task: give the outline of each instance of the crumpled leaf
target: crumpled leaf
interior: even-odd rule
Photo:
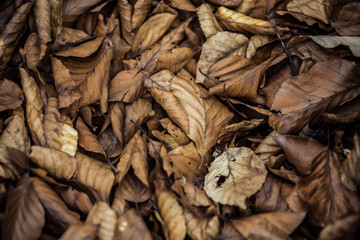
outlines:
[[[23,239],[25,235],[27,239],[37,239],[40,237],[42,229],[45,223],[45,212],[34,189],[33,184],[28,174],[25,174],[19,182],[17,187],[9,191],[6,204],[5,215],[7,216],[6,221],[2,221],[2,239]]]
[[[132,46],[132,52],[134,53],[138,52],[142,52],[151,46],[158,41],[170,26],[177,16],[173,14],[167,13],[162,13],[151,17],[140,27],[135,36],[133,45]]]
[[[103,162],[101,162],[78,152],[77,151],[75,157],[77,164],[77,180],[85,185],[90,187],[96,190],[104,201],[108,201],[112,187],[114,183],[115,177],[109,165]]]
[[[50,4],[48,0],[36,0],[34,4],[34,12],[36,25],[39,38],[40,42],[40,58],[42,58],[45,54],[46,48],[47,50],[47,46],[46,44],[51,41],[51,28],[50,24],[51,24],[50,20],[51,16],[50,8]]]
[[[182,208],[172,193],[168,191],[160,191],[157,195],[157,204],[159,208],[160,214],[163,221],[163,225],[165,233],[166,239],[173,240],[181,240],[185,238],[186,234],[186,223]]]
[[[281,135],[275,130],[273,130],[257,147],[255,150],[255,152],[262,160],[266,160],[273,156],[279,152],[280,152],[281,148],[274,139],[274,137]]]
[[[238,148],[230,148],[218,157],[212,162],[208,173],[205,177],[205,184],[204,189],[207,195],[214,201],[226,205],[232,205],[237,206],[243,209],[247,209],[246,200],[258,191],[261,187],[265,180],[267,172],[263,162],[251,149],[244,147]]]
[[[92,240],[96,239],[98,230],[98,228],[90,224],[84,223],[82,224],[76,224],[69,226],[59,239],[62,240],[80,239],[85,240]]]
[[[244,33],[248,32],[256,34],[270,34],[275,35],[275,31],[271,22],[258,19],[247,16],[243,14],[224,7],[219,7],[215,15],[220,22],[224,25],[231,31],[238,31]],[[277,29],[280,34],[282,34],[289,29],[284,27],[277,26]]]
[[[116,221],[116,214],[110,207],[107,203],[103,202],[97,202],[99,203],[95,204],[89,213],[86,219],[85,224],[90,224],[94,226],[95,226],[99,225],[98,233],[97,234],[100,240],[101,239],[108,240],[112,240],[115,233]]]
[[[232,226],[244,237],[247,239],[287,239],[292,232],[298,227],[303,220],[306,214],[305,212],[274,212],[270,213],[260,214],[244,218],[240,220],[236,220],[231,222]]]
[[[328,224],[327,226],[323,228],[319,235],[319,240],[330,240],[351,239],[356,239],[358,235],[358,231],[360,224],[360,217],[358,214],[354,214],[343,218],[336,221],[332,224]]]
[[[50,173],[53,177],[60,179],[69,179],[74,176],[77,169],[77,162],[75,158],[66,153],[59,150],[42,147],[36,146],[31,146],[31,152],[28,157],[35,163],[40,167],[44,169]]]
[[[310,36],[311,39],[323,47],[328,48],[334,48],[338,46],[339,45],[343,45],[349,47],[354,56],[359,57],[360,57],[360,37],[354,36],[334,36],[322,35],[318,35],[316,36]]]
[[[45,136],[44,125],[43,120],[44,122],[44,115],[43,111],[44,105],[40,95],[40,91],[34,79],[30,77],[26,70],[20,67],[19,69],[21,78],[21,82],[24,93],[26,100],[26,118],[33,141],[38,145],[45,145],[46,141]]]
[[[26,160],[26,156],[20,151],[16,149],[10,148],[3,144],[0,144],[0,179],[5,180],[3,179],[7,179],[16,180],[21,178],[21,172],[22,174],[21,168],[25,168],[24,169],[28,168],[28,163]]]
[[[149,11],[151,7],[152,1],[150,0],[138,0],[134,5],[134,6],[131,24],[132,29],[134,30],[140,27],[143,22],[146,18]]]
[[[75,224],[81,223],[79,214],[68,209],[66,205],[53,189],[48,185],[44,182],[37,178],[32,178],[33,185],[36,192],[39,197],[39,199],[42,204],[52,220],[58,224],[65,229],[69,226]]]
[[[204,83],[206,76],[205,76],[208,72],[209,68],[215,63],[224,57],[230,55],[245,55],[246,48],[249,41],[247,37],[241,34],[229,32],[219,32],[214,35],[208,38],[208,40],[203,44],[201,54],[199,60],[197,64],[196,83]]]
[[[219,5],[224,6],[231,7],[235,7],[239,6],[242,1],[243,3],[243,0],[211,0],[209,1]]]
[[[63,25],[65,26],[69,26],[76,21],[79,16],[87,12],[94,6],[100,2],[102,1],[100,0],[80,0],[78,1],[64,1],[63,8],[62,6],[63,16]]]
[[[197,13],[199,20],[201,28],[207,38],[208,38],[223,30],[217,21],[213,13],[211,8],[208,4],[204,3],[197,8]]]
[[[359,190],[360,188],[360,139],[359,137],[356,133],[354,136],[354,147],[348,155],[347,158],[343,163],[344,169],[347,175],[354,183],[357,187]]]
[[[24,100],[24,96],[22,91],[18,85],[12,81],[11,81],[7,79],[4,79],[0,80],[0,111],[3,111],[9,109],[14,109],[20,106]]]
[[[360,35],[360,3],[357,1],[352,1],[343,6],[343,7],[339,12],[336,21],[331,23],[331,24],[340,35],[347,36],[355,36]]]
[[[119,186],[121,194],[121,197],[128,201],[138,203],[147,201],[151,196],[150,188],[142,183],[136,175],[131,171],[130,171],[121,182]]]
[[[116,225],[116,227],[114,239],[134,239],[151,240],[152,238],[150,232],[142,218],[141,218],[134,208],[132,208],[127,211],[118,218]]]
[[[57,149],[67,153],[72,156],[74,156],[77,149],[78,133],[73,127],[63,120],[64,116],[62,116],[58,110],[57,98],[50,97],[46,106],[44,124],[45,136],[47,144],[50,148]]]
[[[176,72],[185,66],[195,53],[192,49],[183,47],[185,48],[177,48],[173,49],[168,52],[160,54],[159,58],[157,62],[157,67],[156,67],[159,71],[162,70],[168,70],[171,72]]]
[[[220,222],[218,217],[216,216],[202,219],[197,217],[188,210],[184,208],[184,214],[186,221],[187,227],[187,231],[190,237],[195,240],[212,239],[214,239],[218,234],[220,230]]]
[[[276,115],[271,115],[269,119],[269,125],[281,133],[292,133],[301,130],[306,124],[315,120],[317,114],[329,110],[354,98],[360,93],[360,89],[358,85],[357,70],[356,65],[346,60],[337,59],[315,64],[309,71],[309,72],[290,78],[282,84],[274,99],[271,109],[281,112]]]
[[[59,189],[57,189],[57,191],[65,203],[68,205],[70,209],[87,214],[88,214],[93,205],[89,197],[86,193],[82,192],[79,191],[71,187],[62,187]]]
[[[232,119],[233,115],[223,104],[213,97],[202,99],[200,96],[200,92],[204,90],[201,87],[190,80],[191,76],[184,70],[174,77],[173,78],[170,72],[167,73],[172,80],[170,92],[163,91],[155,89],[149,89],[155,99],[167,112],[170,118],[182,128],[189,138],[193,140],[202,159],[205,160],[205,156],[216,143],[219,131]]]

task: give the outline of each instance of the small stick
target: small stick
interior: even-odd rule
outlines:
[[[292,76],[296,76],[297,74],[295,70],[295,68],[291,57],[286,47],[284,42],[281,37],[278,31],[275,20],[276,19],[270,18],[270,20],[273,25],[276,35],[280,42],[283,49],[284,49],[285,53],[287,56],[289,60],[291,68],[292,74]]]

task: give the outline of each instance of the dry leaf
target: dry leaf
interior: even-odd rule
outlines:
[[[331,240],[352,239],[356,239],[358,235],[358,230],[360,226],[360,216],[357,214],[353,214],[355,215],[350,215],[342,219],[340,219],[331,224],[328,225],[324,228],[321,231],[318,239],[321,240]]]
[[[98,0],[79,0],[77,1],[64,1],[63,8],[62,7],[63,17],[63,25],[65,26],[69,26],[76,21],[79,16],[87,12],[94,6],[100,2],[102,1]]]
[[[150,10],[152,2],[151,0],[138,0],[134,5],[134,6],[131,25],[133,31],[134,30],[140,27],[143,22],[146,18],[147,14]]]
[[[121,197],[128,201],[138,203],[143,202],[149,199],[151,196],[150,188],[142,183],[135,175],[133,172],[129,172],[124,178],[121,182],[119,186],[121,194]]]
[[[214,239],[218,234],[220,230],[220,222],[218,217],[216,216],[210,218],[200,219],[194,215],[189,211],[190,210],[184,209],[184,215],[186,220],[187,230],[187,231],[189,235],[192,239],[197,240]]]
[[[211,8],[209,4],[204,3],[197,8],[197,13],[199,20],[201,28],[207,38],[208,38],[223,30],[219,24],[218,23],[213,13]]]
[[[2,239],[23,239],[25,235],[27,239],[37,239],[40,237],[42,229],[45,223],[45,212],[34,189],[33,183],[30,179],[28,174],[25,174],[19,182],[17,187],[9,191],[5,212],[7,217],[6,221],[2,221]]]
[[[162,13],[151,17],[140,27],[135,36],[134,42],[132,46],[132,52],[134,53],[138,52],[142,52],[151,46],[158,41],[170,26],[177,16],[173,14],[167,13]]]
[[[110,207],[107,203],[103,202],[97,202],[99,203],[95,204],[89,213],[86,219],[85,224],[90,224],[94,226],[100,225],[97,234],[99,239],[102,240],[102,239],[107,240],[112,240],[114,236],[115,232],[116,222],[116,214]]]
[[[246,48],[249,41],[247,37],[241,34],[229,32],[219,32],[207,39],[202,48],[201,54],[197,64],[196,83],[204,83],[206,76],[211,66],[218,61],[223,58],[229,55],[245,55]]]
[[[19,107],[22,103],[24,99],[24,96],[22,91],[18,85],[12,81],[11,81],[7,79],[2,79],[4,80],[0,80],[0,111],[3,111],[9,109],[15,109]]]
[[[78,132],[70,125],[66,123],[63,119],[63,117],[58,110],[57,98],[49,97],[45,112],[44,126],[46,142],[49,147],[55,149],[65,152],[72,156],[74,156],[76,152],[77,148]]]
[[[348,178],[350,178],[357,187],[359,190],[360,188],[360,139],[359,137],[356,133],[354,136],[354,147],[349,154],[347,158],[343,163],[344,168],[346,175],[347,173]]]
[[[219,7],[215,15],[223,25],[224,25],[231,31],[238,31],[244,33],[248,32],[256,34],[275,34],[274,27],[273,29],[273,24],[268,21],[263,20],[250,17],[243,14],[224,7]],[[277,29],[280,34],[282,34],[289,29],[288,28],[277,26]]]
[[[36,0],[34,4],[34,12],[36,25],[39,38],[40,42],[40,59],[44,57],[47,47],[47,43],[51,41],[51,30],[50,21],[51,15],[50,8],[50,4],[48,0]]]
[[[118,218],[116,225],[116,227],[114,239],[129,240],[134,239],[151,240],[152,238],[150,232],[147,227],[141,216],[139,216],[135,210],[136,209],[130,209]]]
[[[63,179],[69,179],[74,176],[77,169],[76,166],[77,163],[75,158],[72,157],[68,154],[64,152],[57,150],[43,147],[35,146],[31,146],[31,153],[29,154],[29,158],[40,167],[44,169],[50,173],[50,174],[56,178]]]
[[[76,124],[76,128],[79,134],[79,145],[86,150],[90,152],[98,153],[106,157],[106,154],[95,136],[86,125],[83,120],[79,117],[77,120]]]
[[[157,204],[159,208],[160,214],[163,221],[163,225],[165,233],[166,239],[173,240],[181,240],[185,238],[186,234],[186,223],[182,208],[179,204],[174,196],[171,192],[165,191],[160,191],[157,195]]]
[[[360,3],[356,1],[352,1],[343,6],[343,8],[339,11],[338,16],[336,21],[331,23],[331,24],[340,35],[347,36],[353,36],[360,35],[360,23],[359,19],[360,9]]]
[[[77,224],[69,226],[59,239],[62,240],[69,240],[73,239],[86,240],[92,240],[96,239],[98,230],[98,228],[89,224],[85,223],[81,224]]]
[[[160,54],[160,55],[157,62],[157,70],[161,71],[162,70],[168,70],[171,72],[176,72],[185,66],[190,59],[192,58],[195,53],[192,49],[183,47],[185,48],[177,48],[173,49],[168,52]]]
[[[204,189],[207,195],[216,202],[226,205],[232,205],[237,206],[243,209],[247,209],[246,200],[258,191],[262,186],[266,177],[267,171],[262,160],[250,149],[245,147],[239,148],[231,148],[218,157],[212,162],[208,173],[205,177],[205,184]]]
[[[77,190],[70,187],[64,188],[63,187],[56,191],[61,195],[61,196],[63,200],[69,207],[70,208],[76,211],[81,212],[85,214],[88,214],[93,205],[89,197],[86,193],[78,191]]]
[[[311,68],[309,72],[290,78],[282,84],[274,99],[271,109],[281,112],[276,115],[271,115],[269,119],[269,125],[281,133],[290,133],[299,131],[308,123],[313,121],[317,118],[317,114],[329,110],[354,98],[359,94],[360,90],[357,81],[357,70],[356,65],[346,60],[332,60],[325,62],[316,64]]]
[[[32,138],[34,142],[38,145],[45,145],[46,142],[44,128],[44,115],[43,111],[44,105],[40,95],[40,91],[34,79],[30,77],[26,70],[22,68],[19,68],[21,78],[21,82],[24,93],[26,100],[26,118]]]
[[[339,45],[343,45],[349,47],[354,56],[359,57],[360,57],[360,37],[352,36],[332,36],[322,35],[318,35],[316,36],[310,36],[311,39],[323,47],[328,48],[334,48],[338,46]]]
[[[106,35],[102,35],[90,41],[86,41],[76,46],[71,45],[68,47],[64,47],[59,51],[55,53],[56,56],[61,57],[88,57],[96,52],[101,46]]]
[[[101,162],[78,152],[77,151],[75,157],[77,164],[77,180],[85,185],[90,187],[96,190],[104,201],[108,201],[112,187],[114,183],[115,177],[109,165],[103,162]]]
[[[274,137],[281,135],[275,130],[273,130],[257,147],[255,150],[255,152],[262,160],[266,160],[278,153],[280,152],[281,148],[274,139]]]

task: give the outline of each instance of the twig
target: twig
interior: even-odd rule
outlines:
[[[296,76],[297,74],[295,70],[295,68],[291,57],[288,50],[287,49],[284,42],[281,37],[278,31],[275,20],[276,19],[270,18],[271,23],[273,24],[274,30],[276,34],[276,35],[280,42],[282,47],[284,50],[284,51],[288,58],[290,63],[292,74],[292,76]]]

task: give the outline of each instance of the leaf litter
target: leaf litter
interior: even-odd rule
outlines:
[[[360,79],[360,39],[359,2],[331,0],[244,1],[152,0],[36,0],[5,0],[0,3],[0,200],[1,239],[247,239],[355,239],[359,236],[360,188]]]

